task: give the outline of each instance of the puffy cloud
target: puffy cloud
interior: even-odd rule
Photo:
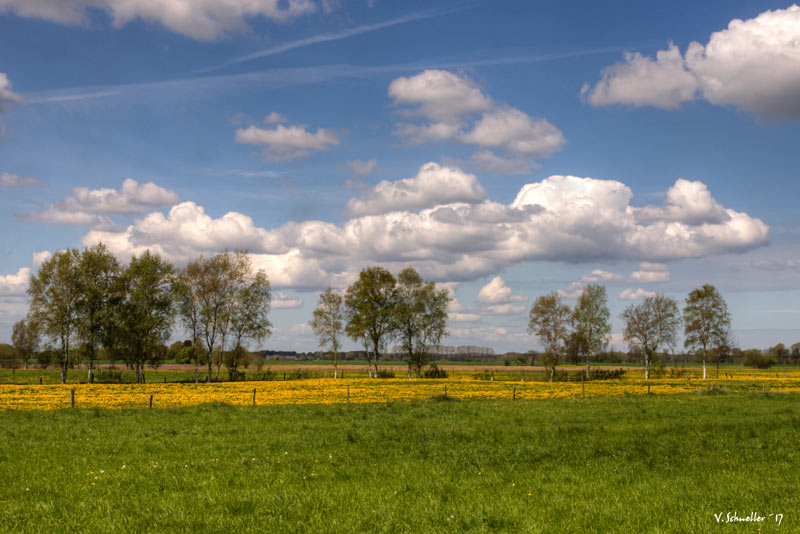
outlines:
[[[698,181],[690,181],[683,179],[678,179],[674,185],[667,190],[667,206],[647,206],[636,211],[637,219],[641,221],[650,222],[661,220],[666,221],[681,221],[696,225],[707,223],[720,223],[728,220],[729,216],[724,207],[717,203],[713,198],[706,185]]]
[[[180,199],[176,193],[156,185],[152,182],[141,184],[132,179],[125,179],[120,189],[104,188],[94,190],[84,187],[73,188],[72,194],[62,201],[55,203],[45,211],[18,216],[25,220],[33,220],[48,224],[89,225],[109,228],[114,226],[106,215],[115,214],[129,215],[141,213],[148,210],[176,203]]]
[[[656,295],[656,293],[639,288],[635,290],[632,288],[627,288],[621,292],[618,296],[620,299],[627,300],[632,300],[643,299],[647,297],[652,297]]]
[[[527,301],[527,297],[521,296],[516,296],[512,295],[512,290],[508,287],[503,279],[499,276],[495,276],[491,281],[481,288],[478,294],[476,301],[487,304],[495,304],[517,302],[523,302]]]
[[[579,282],[572,282],[567,289],[558,289],[557,292],[562,298],[567,299],[575,299],[579,298],[583,291],[584,287],[583,283]]]
[[[474,175],[466,173],[457,168],[442,166],[436,163],[427,163],[421,167],[415,177],[393,181],[382,181],[362,196],[348,201],[346,211],[348,215],[363,215],[385,213],[393,211],[412,210],[454,202],[472,203],[481,201],[486,197],[486,193]]]
[[[400,123],[394,133],[414,144],[444,141],[451,141],[476,145],[482,148],[469,161],[484,171],[513,174],[524,173],[530,168],[530,160],[548,156],[562,148],[566,142],[560,130],[544,119],[531,117],[522,111],[504,104],[499,104],[482,92],[475,82],[466,76],[460,76],[444,70],[426,70],[416,76],[397,78],[390,83],[388,94],[397,104],[412,106],[402,111],[409,118],[422,117],[423,123]],[[490,148],[505,150],[505,158],[495,154]]]
[[[264,119],[264,123],[269,124],[277,124],[287,122],[287,118],[280,113],[276,112],[270,112]]]
[[[30,268],[26,267],[23,267],[18,270],[16,274],[0,275],[0,296],[6,297],[9,296],[21,296],[26,294],[30,278]]]
[[[417,107],[407,113],[423,116],[437,122],[448,123],[459,122],[461,115],[489,110],[493,105],[491,98],[484,94],[473,80],[465,76],[461,77],[448,71],[440,70],[426,70],[419,74],[408,78],[404,77],[397,78],[389,84],[388,95],[398,103]]]
[[[176,261],[184,262],[199,254],[212,254],[227,249],[237,249],[261,252],[266,251],[284,253],[288,251],[288,247],[279,244],[271,233],[264,229],[255,227],[251,218],[240,213],[230,212],[219,218],[214,219],[207,215],[202,207],[192,202],[183,202],[172,207],[167,216],[159,212],[152,212],[123,231],[103,230],[91,230],[83,239],[83,244],[89,247],[102,241],[108,246],[109,250],[124,257],[141,254],[148,249],[167,256]]]
[[[347,166],[351,169],[350,174],[353,178],[361,178],[375,173],[378,169],[377,158],[372,158],[366,161],[356,160],[348,161]]]
[[[599,269],[595,269],[591,273],[581,276],[581,283],[593,283],[625,280],[626,276]]]
[[[23,97],[12,90],[12,85],[5,73],[0,72],[0,112],[5,112],[10,105],[23,103],[24,101]],[[0,7],[2,7],[2,0],[0,0]]]
[[[87,246],[103,240],[116,254],[138,254],[149,248],[181,263],[201,253],[209,254],[227,249],[248,249],[256,265],[265,269],[274,287],[317,288],[347,286],[364,266],[381,264],[395,273],[412,264],[425,279],[455,281],[473,280],[492,275],[521,262],[544,261],[592,262],[625,260],[657,262],[748,250],[768,243],[768,227],[760,220],[726,208],[727,220],[698,223],[690,209],[676,209],[675,214],[686,214],[687,220],[657,220],[649,223],[638,218],[636,209],[629,204],[634,194],[621,182],[569,176],[553,176],[524,186],[510,205],[484,200],[480,202],[451,202],[415,211],[394,210],[389,212],[355,215],[338,224],[314,220],[288,223],[273,229],[258,228],[248,216],[233,211],[219,218],[210,218],[201,207],[189,201],[172,207],[168,214],[152,213],[124,229],[89,232],[83,239]],[[519,302],[525,297],[514,297],[501,278],[487,284],[480,301],[486,305]]]
[[[40,266],[52,257],[52,254],[48,251],[42,251],[33,253],[33,258],[32,267],[36,268]]]
[[[289,308],[298,308],[302,306],[303,300],[298,298],[294,298],[287,295],[281,292],[276,292],[272,294],[271,306],[274,308],[278,308],[282,309]]]
[[[612,66],[604,70],[600,81],[592,88],[587,85],[581,91],[592,105],[624,104],[657,106],[666,109],[675,109],[683,102],[694,99],[698,94],[714,105],[730,105],[765,116],[773,120],[800,119],[800,7],[793,5],[788,8],[764,12],[752,19],[731,21],[726,29],[712,33],[706,45],[692,41],[683,57],[675,45],[658,52],[655,59],[644,57],[639,53],[626,54],[624,63]]]
[[[518,109],[507,107],[501,107],[482,114],[481,118],[476,122],[472,130],[459,135],[458,140],[467,143],[475,144],[483,147],[504,148],[506,152],[515,156],[530,158],[538,158],[545,157],[559,150],[565,145],[566,141],[561,131],[544,119],[534,119]]]
[[[90,9],[102,9],[110,15],[114,27],[121,27],[131,21],[138,19],[158,22],[171,31],[202,40],[212,40],[221,38],[233,32],[243,32],[249,29],[244,19],[258,16],[282,22],[316,11],[316,4],[311,0],[191,0],[161,0],[156,2],[145,0],[0,0],[0,13],[7,11],[25,17],[37,18],[68,25],[80,25],[89,24],[91,19]]]
[[[22,178],[15,174],[5,173],[0,174],[0,185],[7,187],[17,187],[32,186],[38,184],[39,180],[34,177],[28,177]]]
[[[235,140],[240,143],[264,146],[263,155],[266,160],[273,162],[286,161],[306,157],[313,151],[324,151],[340,144],[341,135],[333,131],[320,128],[314,133],[309,132],[304,125],[293,125],[286,127],[278,123],[274,128],[264,129],[251,125],[245,129],[238,129],[235,134]]]
[[[652,106],[664,109],[677,109],[684,102],[694,99],[697,88],[697,81],[694,75],[686,70],[684,60],[677,46],[671,43],[669,48],[657,52],[655,59],[636,53],[625,52],[624,62],[603,69],[601,80],[592,88],[586,83],[580,91],[592,106],[602,106],[614,104],[627,104],[637,106]]]
[[[642,262],[639,270],[632,273],[629,278],[629,281],[635,283],[652,283],[670,281],[670,274],[666,265],[662,263]]]

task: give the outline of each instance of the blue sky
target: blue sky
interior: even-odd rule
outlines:
[[[606,284],[613,316],[644,295],[660,291],[679,299],[703,283],[715,283],[728,301],[738,342],[745,347],[800,342],[800,219],[797,214],[800,123],[800,8],[784,2],[636,2],[445,2],[217,0],[147,2],[135,0],[0,0],[0,340],[10,338],[11,325],[25,314],[27,277],[50,252],[105,241],[122,259],[150,248],[177,262],[230,248],[247,248],[272,281],[276,295],[270,348],[315,349],[316,343],[307,326],[319,289],[347,286],[362,267],[378,263],[396,271],[409,264],[453,290],[449,344],[487,344],[499,351],[535,348],[536,340],[526,334],[527,312],[536,296],[560,289],[568,300],[592,281]],[[623,348],[616,318],[614,347]]]

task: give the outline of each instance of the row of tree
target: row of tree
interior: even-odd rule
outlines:
[[[355,341],[363,344],[370,367],[370,376],[378,377],[378,361],[391,342],[398,341],[407,361],[409,379],[413,370],[420,377],[432,347],[437,346],[446,333],[449,298],[447,290],[437,288],[435,283],[424,281],[417,271],[409,267],[400,272],[396,278],[387,270],[379,266],[362,269],[357,280],[346,289],[344,296],[330,288],[321,294],[310,325],[319,338],[321,347],[330,346],[334,364],[334,377],[338,374],[337,363],[341,344],[345,334]]]
[[[703,364],[703,379],[707,378],[706,363],[712,353],[716,352],[717,372],[724,354],[732,350],[730,327],[731,322],[725,301],[713,285],[707,284],[690,292],[681,313],[676,300],[662,294],[646,297],[641,303],[628,306],[620,316],[624,323],[623,338],[632,350],[643,357],[645,368],[645,378],[649,379],[654,358],[661,348],[672,347],[676,344],[679,328],[683,323],[684,347],[695,353]],[[590,284],[584,288],[573,310],[563,303],[558,291],[537,298],[530,311],[529,332],[535,334],[544,348],[541,358],[551,370],[551,381],[555,373],[555,368],[562,356],[571,351],[585,357],[587,378],[589,378],[591,360],[608,345],[611,327],[605,286]]]
[[[35,352],[42,336],[49,347],[58,347],[62,384],[77,346],[81,359],[88,363],[88,381],[93,382],[94,367],[101,349],[108,359],[125,361],[136,369],[137,383],[144,380],[143,367],[164,345],[171,335],[171,328],[177,318],[192,335],[190,358],[195,362],[195,381],[199,380],[200,347],[204,342],[208,355],[217,350],[223,353],[230,345],[232,361],[232,378],[236,378],[237,360],[246,354],[245,343],[249,340],[259,341],[270,334],[269,310],[271,294],[269,281],[263,271],[254,272],[246,253],[240,252],[219,254],[206,258],[202,256],[191,261],[180,271],[158,255],[147,251],[122,265],[102,243],[82,251],[75,249],[60,251],[44,263],[31,278],[28,292],[31,298],[28,316],[14,325],[13,344],[24,351]],[[212,381],[212,358],[206,358],[208,362],[207,380]]]

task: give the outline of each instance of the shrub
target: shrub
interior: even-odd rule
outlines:
[[[435,363],[431,363],[427,369],[423,373],[423,378],[430,378],[434,379],[441,378],[446,378],[449,376],[445,370],[439,368]]]
[[[93,374],[93,378],[96,383],[123,383],[123,371],[114,369],[96,369]]]
[[[757,349],[751,349],[744,351],[742,357],[742,365],[748,367],[754,367],[760,369],[766,369],[777,363],[777,357],[771,353],[764,353]]]
[[[395,374],[394,370],[388,369],[379,369],[377,376],[377,378],[388,379],[395,378]]]

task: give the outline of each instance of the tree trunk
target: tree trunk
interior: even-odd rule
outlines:
[[[645,379],[649,381],[650,373],[650,360],[649,356],[645,353]]]
[[[195,358],[194,379],[195,383],[199,383],[199,360],[196,356]]]
[[[63,343],[64,354],[63,355],[61,374],[61,383],[62,385],[66,383],[67,373],[67,369],[69,354],[69,344],[68,340]]]
[[[555,367],[555,365],[554,365],[551,367],[550,380],[548,381],[552,382],[554,381]]]
[[[590,362],[588,358],[587,357],[586,370],[586,379],[587,381],[590,380]]]
[[[91,358],[89,362],[88,377],[88,384],[92,384],[94,380],[93,370],[94,372],[93,358],[93,354],[92,356],[92,360]]]
[[[337,358],[334,358],[334,379],[336,379],[338,374]]]
[[[408,378],[410,379],[411,378],[412,370],[411,357],[409,356],[408,366],[407,377]]]
[[[706,362],[704,358],[703,360],[703,379],[705,380],[707,377]]]

